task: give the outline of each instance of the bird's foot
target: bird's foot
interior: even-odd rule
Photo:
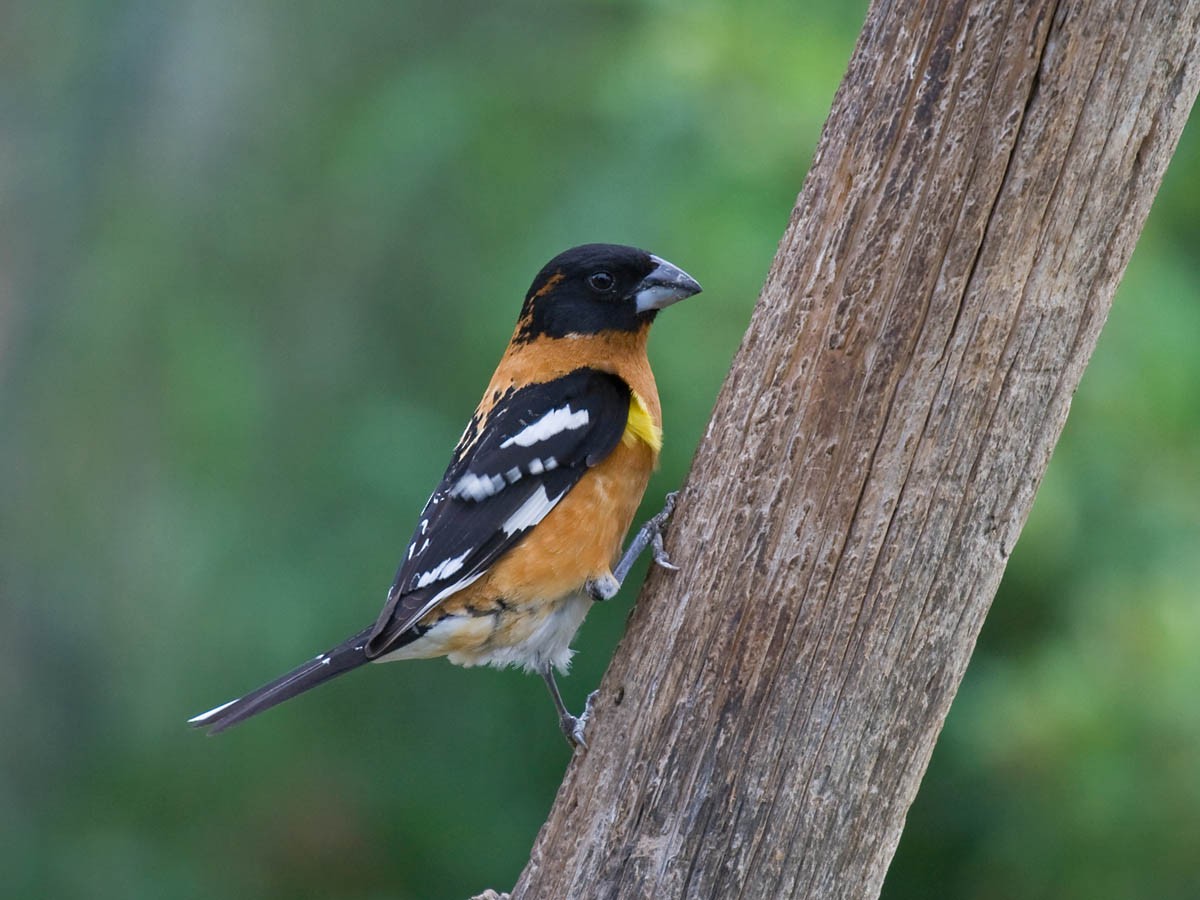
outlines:
[[[653,535],[651,542],[651,548],[654,562],[659,566],[669,571],[679,571],[679,566],[672,563],[668,554],[665,549],[663,536],[660,530],[656,530]]]
[[[677,571],[678,567],[672,563],[664,547],[663,530],[673,511],[679,492],[670,492],[666,497],[662,510],[648,520],[637,533],[614,571],[613,577],[618,586],[622,583],[638,557],[647,547],[651,548],[654,562],[661,567],[670,571]]]
[[[581,715],[577,717],[564,712],[560,719],[560,726],[568,742],[576,750],[580,749],[587,750],[587,744],[585,738],[585,731],[593,711],[593,707],[599,692],[598,690],[590,693],[586,700],[584,709]]]

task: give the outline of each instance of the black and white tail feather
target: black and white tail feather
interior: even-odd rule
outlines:
[[[370,661],[365,652],[365,645],[372,629],[368,628],[282,676],[244,696],[223,704],[187,720],[194,727],[208,727],[208,735],[214,735],[244,720]]]

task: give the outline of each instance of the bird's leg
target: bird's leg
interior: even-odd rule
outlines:
[[[582,748],[587,749],[584,734],[598,690],[588,695],[583,713],[577,718],[567,710],[556,683],[552,666],[547,664],[539,670],[548,688],[558,714],[560,727],[569,744],[575,749]]]
[[[651,547],[655,563],[668,570],[675,571],[679,568],[672,564],[664,548],[662,531],[674,508],[678,492],[671,492],[666,497],[663,509],[645,523],[635,536],[612,574],[587,581],[586,589],[593,599],[599,601],[609,600],[616,595],[633,565],[647,547]]]
[[[635,536],[612,574],[618,585],[622,584],[639,556],[649,545],[652,550],[654,562],[658,565],[671,571],[677,571],[678,567],[672,564],[664,547],[662,531],[673,511],[678,495],[678,491],[667,493],[663,508],[646,522]]]
[[[584,588],[592,598],[598,601],[609,600],[617,594],[634,563],[647,547],[651,547],[655,563],[664,568],[674,571],[679,568],[672,564],[664,548],[662,530],[673,510],[679,492],[671,492],[666,496],[663,509],[647,521],[635,536],[613,572],[587,582]],[[588,748],[584,739],[584,732],[596,698],[599,692],[594,690],[588,697],[582,715],[577,718],[568,712],[562,699],[551,667],[547,664],[540,671],[553,700],[559,716],[560,727],[573,748]]]

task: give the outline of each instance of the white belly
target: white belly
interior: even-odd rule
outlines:
[[[489,665],[499,668],[518,666],[529,672],[540,672],[552,667],[560,672],[567,671],[573,653],[570,644],[594,601],[583,592],[569,595],[558,602],[539,607],[536,612],[521,608],[479,616],[447,616],[435,624],[417,640],[380,658],[376,662],[444,656],[452,663],[466,667]]]

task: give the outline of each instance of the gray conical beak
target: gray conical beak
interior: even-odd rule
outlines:
[[[661,309],[678,301],[701,292],[701,285],[684,271],[657,256],[650,255],[655,267],[638,285],[634,293],[637,312],[642,313]]]

